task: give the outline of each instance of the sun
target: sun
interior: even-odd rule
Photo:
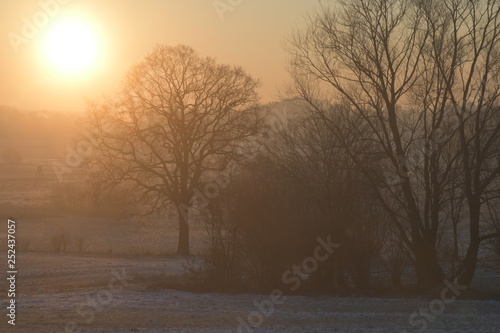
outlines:
[[[91,25],[81,20],[73,19],[69,19],[58,22],[49,28],[45,36],[43,43],[43,51],[44,57],[49,67],[60,74],[73,77],[91,71],[96,66],[100,56],[101,48],[97,33],[92,29]]]

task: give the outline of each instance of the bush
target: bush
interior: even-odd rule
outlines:
[[[351,287],[362,294],[370,290],[373,278],[371,270],[374,259],[379,257],[386,241],[386,216],[362,187],[361,177],[350,170],[345,170],[329,184],[315,174],[295,175],[295,169],[306,170],[312,169],[289,163],[287,169],[263,155],[259,156],[232,178],[230,184],[207,207],[210,252],[206,262],[207,270],[226,284],[251,286],[263,291],[283,285],[283,274],[313,255],[318,243],[317,238],[329,239],[342,245],[312,273],[292,272],[293,278],[301,275],[307,275],[299,292],[328,292],[345,291]]]
[[[77,214],[81,214],[88,211],[91,205],[92,196],[88,187],[82,182],[61,182],[53,185],[52,192],[52,205],[62,213]]]
[[[205,228],[208,245],[208,254],[205,259],[205,271],[207,282],[216,288],[232,289],[237,288],[241,285],[241,278],[243,271],[241,265],[242,261],[238,238],[239,236],[236,227],[232,221],[226,214],[230,214],[230,210],[222,204],[220,200],[215,199],[210,203],[205,211]]]

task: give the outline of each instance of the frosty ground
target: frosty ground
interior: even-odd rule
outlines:
[[[428,308],[432,299],[420,298],[405,299],[357,298],[345,298],[329,296],[288,296],[271,310],[267,307],[267,316],[256,315],[257,308],[255,304],[269,304],[270,295],[237,295],[192,293],[154,287],[151,282],[163,277],[183,274],[183,260],[158,256],[125,256],[61,254],[27,252],[19,254],[18,296],[18,310],[15,328],[9,327],[5,318],[0,326],[2,332],[137,332],[252,332],[242,322],[252,321],[256,324],[253,332],[415,332],[422,326],[411,326],[410,315],[421,308]],[[443,313],[428,321],[425,332],[500,332],[500,300],[457,300],[445,306]],[[498,282],[498,275],[492,278]]]
[[[260,319],[252,315],[257,310],[255,303],[261,304],[269,300],[269,295],[250,295],[204,294],[172,290],[161,286],[162,281],[184,274],[183,260],[167,254],[175,252],[177,232],[170,224],[141,224],[134,220],[127,222],[107,219],[70,216],[54,217],[44,211],[34,211],[32,206],[45,204],[51,198],[50,183],[36,183],[28,174],[34,170],[34,165],[0,166],[0,211],[7,214],[11,207],[25,207],[15,214],[18,226],[17,233],[18,267],[16,328],[7,324],[6,307],[6,283],[0,284],[1,303],[0,332],[42,333],[87,332],[107,333],[116,332],[185,332],[189,333],[232,332],[249,332],[240,322]],[[252,332],[417,332],[420,325],[412,326],[409,319],[413,312],[429,307],[432,298],[405,299],[371,298],[345,298],[329,296],[287,296],[282,304],[276,305],[270,316],[265,316]],[[500,332],[500,300],[458,300],[447,305],[442,313],[427,323],[427,332]],[[473,287],[484,290],[486,285],[492,293],[500,294],[500,276],[497,264],[490,271],[478,270]],[[203,253],[204,235],[201,228],[194,226],[191,231],[192,253]],[[6,263],[6,227],[0,230],[0,241],[2,248],[1,263]],[[56,253],[64,242],[65,251],[81,253]],[[124,287],[116,276],[127,278]]]

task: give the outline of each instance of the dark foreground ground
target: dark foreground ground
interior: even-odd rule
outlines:
[[[270,295],[232,295],[191,293],[151,287],[151,282],[166,276],[183,274],[183,260],[172,258],[150,257],[56,254],[27,252],[19,254],[16,302],[16,326],[7,325],[6,297],[2,297],[2,320],[0,332],[150,332],[191,332],[196,333],[227,332],[416,332],[425,328],[425,332],[500,332],[500,300],[456,300],[445,304],[438,299],[395,299],[286,296],[285,300],[277,297],[272,304]],[[3,282],[1,294],[6,295],[7,291]]]

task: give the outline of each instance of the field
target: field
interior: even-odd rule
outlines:
[[[54,186],[58,183],[48,164],[43,167],[47,171],[42,181],[37,180],[34,170],[37,163],[26,163],[18,166],[0,165],[2,219],[15,218],[17,225],[17,312],[15,328],[8,324],[4,309],[1,332],[150,332],[416,332],[423,328],[428,332],[497,332],[500,319],[500,299],[467,299],[470,298],[496,298],[500,290],[498,266],[480,269],[474,283],[472,296],[443,304],[442,310],[432,297],[412,298],[346,298],[316,295],[276,297],[269,295],[198,293],[169,289],[168,281],[178,281],[186,278],[185,265],[199,265],[201,259],[196,257],[189,262],[174,255],[176,243],[176,228],[170,216],[160,220],[140,221],[134,218],[118,219],[109,217],[77,216],[58,213],[58,208],[63,209],[63,204],[54,200]],[[194,224],[192,228],[192,249],[194,254],[202,254],[205,245],[202,226]],[[411,314],[428,308],[437,305],[436,314],[419,315],[411,320]],[[0,233],[4,251],[7,230],[3,228]],[[8,286],[3,282],[1,293],[6,296]],[[6,262],[5,251],[1,261]]]
[[[16,329],[9,329],[4,321],[1,325],[3,332],[63,332],[67,331],[96,332],[246,332],[240,320],[254,320],[258,325],[253,332],[407,332],[418,331],[409,322],[410,315],[421,308],[430,306],[431,299],[344,298],[328,296],[287,296],[273,307],[269,307],[270,295],[247,295],[201,294],[164,289],[153,284],[161,277],[183,274],[183,259],[152,256],[123,256],[34,253],[28,252],[19,254],[18,309]],[[447,305],[442,313],[429,322],[427,332],[497,332],[500,319],[500,301],[490,300],[458,300]],[[252,316],[258,308],[255,303],[269,305],[262,311],[270,316]]]

